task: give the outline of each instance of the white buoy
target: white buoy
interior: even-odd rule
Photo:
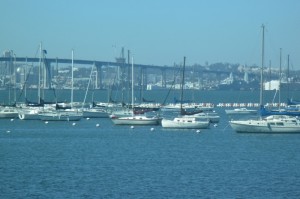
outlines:
[[[12,131],[8,130],[5,132],[9,133]]]
[[[86,118],[86,120],[90,120],[90,118]]]
[[[153,127],[149,130],[154,131],[155,129]]]
[[[200,133],[202,131],[198,130],[197,129],[196,133]]]
[[[217,127],[219,125],[215,124],[214,123],[214,127]]]
[[[132,129],[134,129],[134,126],[129,127]]]
[[[99,127],[101,125],[97,124],[96,123],[96,127]]]
[[[75,122],[71,124],[74,126],[77,124]]]
[[[45,121],[45,124],[48,124],[48,121]]]
[[[14,121],[14,119],[9,120],[12,121]]]

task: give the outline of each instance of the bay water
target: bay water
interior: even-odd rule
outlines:
[[[212,125],[209,129],[203,129],[198,133],[194,130],[174,130],[164,129],[160,126],[115,126],[110,119],[83,119],[77,122],[56,122],[28,121],[4,119],[0,120],[0,198],[300,198],[300,134],[242,134],[234,132],[228,124],[228,118],[223,108],[216,107],[215,111],[222,117],[216,128]],[[221,91],[200,91],[195,93],[196,102],[224,103],[243,102],[258,102],[259,92]],[[163,101],[167,91],[150,91],[145,93],[145,98],[155,99],[159,102]],[[107,91],[98,91],[96,100],[107,100]],[[80,101],[85,91],[77,91],[75,101]],[[274,94],[270,92],[266,96],[266,101],[272,101]],[[70,99],[67,91],[60,99]],[[178,94],[171,94],[169,102]],[[188,98],[192,100],[192,93],[187,93]],[[8,95],[2,95],[0,99],[6,99]]]

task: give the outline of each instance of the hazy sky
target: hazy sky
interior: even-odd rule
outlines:
[[[266,28],[265,37],[265,65],[269,65],[270,59],[274,68],[279,66],[279,49],[282,48],[283,64],[285,66],[287,54],[290,54],[290,63],[294,69],[300,69],[300,0],[294,0],[80,0],[0,0],[0,20],[1,24],[0,41],[0,51],[13,50],[17,56],[35,57],[40,41],[48,52],[47,57],[71,58],[71,50],[74,49],[74,59],[86,59],[106,61],[114,61],[115,57],[120,55],[121,47],[132,52],[136,63],[160,65],[172,65],[183,61],[183,56],[187,56],[187,65],[198,63],[203,65],[206,61],[210,64],[218,62],[238,63],[250,65],[261,63],[261,25],[265,24]]]

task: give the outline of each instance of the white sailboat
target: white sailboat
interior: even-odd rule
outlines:
[[[120,117],[116,115],[111,115],[110,117],[112,121],[115,125],[156,125],[160,124],[161,119],[160,118],[155,116],[153,117],[148,117],[145,115],[134,115],[133,109],[131,112],[131,115],[129,116]],[[132,59],[132,97],[131,95],[132,101],[132,107],[134,107],[134,71],[133,60],[133,56]]]
[[[176,117],[173,119],[172,120],[164,118],[162,119],[161,124],[163,128],[167,128],[186,129],[200,129],[209,128],[210,123],[209,120],[201,120],[198,118],[192,115],[191,115],[188,117],[182,116]],[[185,61],[186,57],[184,57],[183,71],[182,74],[181,93],[181,100],[180,98],[181,103],[179,104],[181,104],[180,109],[182,113],[183,110],[182,104],[183,98],[183,93],[184,79]]]
[[[73,108],[74,103],[73,102],[73,71],[74,66],[73,61],[73,49],[72,52],[72,67],[71,72],[72,76],[71,81],[71,104],[70,102],[71,107],[70,109],[66,109],[62,110],[58,109],[56,110],[43,113],[40,114],[41,120],[46,121],[80,121],[83,116],[82,111],[78,110],[80,109]]]
[[[42,107],[25,107],[23,108],[19,108],[18,113],[18,115],[19,119],[24,120],[40,120],[40,115],[44,110],[44,108]]]
[[[94,67],[92,67],[88,84],[85,95],[84,100],[82,106],[83,117],[86,118],[108,118],[109,116],[109,114],[107,112],[107,108],[103,107],[97,107],[94,103],[93,97],[92,96],[92,101],[93,103],[89,106],[91,107],[84,108],[85,103],[91,80],[92,80],[92,76],[94,72],[94,70],[93,72]]]
[[[232,120],[229,122],[231,126],[236,132],[247,133],[300,133],[300,121],[298,117],[294,117],[285,115],[271,115],[267,117],[264,117],[266,118],[260,117],[259,119],[251,120],[253,119],[241,120]],[[264,56],[264,25],[262,25],[262,59],[261,76],[260,99],[260,103],[262,107],[263,105],[263,78]]]
[[[0,119],[11,119],[16,118],[18,117],[18,113],[16,105],[16,69],[15,64],[16,64],[14,60],[13,68],[14,74],[10,73],[9,75],[10,75],[8,94],[8,99],[9,104],[7,105],[1,105],[0,108]],[[11,85],[14,85],[14,104],[11,104]],[[9,55],[12,56],[12,55],[13,54]]]
[[[27,98],[25,94],[26,103],[26,106],[22,107],[18,110],[18,115],[19,119],[24,120],[40,120],[40,114],[43,112],[45,112],[44,105],[45,104],[41,103],[41,77],[42,63],[45,57],[44,56],[44,52],[42,48],[42,44],[41,42],[39,48],[40,54],[39,61],[39,65],[38,84],[38,95],[37,104],[33,105],[35,106],[30,106],[27,102]],[[24,84],[25,93],[26,93],[26,81]]]

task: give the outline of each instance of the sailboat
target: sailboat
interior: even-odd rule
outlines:
[[[83,117],[86,118],[108,118],[109,116],[107,112],[104,108],[94,107],[90,107],[88,108],[84,108],[83,111]]]
[[[212,123],[219,123],[220,119],[220,117],[217,113],[213,111],[208,111],[210,112],[201,112],[190,115],[183,115],[183,117],[188,118],[194,117],[198,119],[205,120],[209,120],[211,124]]]
[[[280,49],[280,66],[279,75],[280,73],[279,82],[279,104],[279,109],[275,110],[268,110],[264,107],[263,106],[260,110],[260,114],[263,116],[274,115],[283,115],[296,116],[300,116],[300,111],[299,106],[293,105],[291,106],[290,104],[288,107],[282,108],[280,106],[281,94],[280,96],[281,90],[281,47]]]
[[[133,56],[132,59],[132,97],[131,95],[132,101],[132,108],[131,115],[129,116],[122,116],[120,117],[116,115],[111,115],[110,117],[112,121],[115,125],[156,125],[160,124],[161,119],[160,118],[156,116],[152,117],[148,117],[145,115],[135,115],[133,110],[134,104],[134,73]]]
[[[94,94],[93,92],[92,99],[92,104],[90,104],[90,107],[86,108],[84,108],[85,103],[91,80],[92,80],[92,75],[94,71],[93,72],[94,67],[92,67],[88,84],[85,95],[84,100],[82,106],[83,117],[86,118],[108,118],[109,116],[107,112],[107,108],[101,107],[97,107],[95,103],[93,97],[94,99]]]
[[[58,109],[40,114],[41,120],[44,121],[80,121],[83,116],[82,111],[73,108],[73,71],[74,66],[73,61],[73,49],[72,52],[72,67],[71,72],[72,76],[71,81],[71,104],[70,102],[71,107],[70,109],[66,109],[62,110]]]
[[[201,129],[208,128],[210,124],[209,120],[201,120],[195,116],[191,115],[189,117],[185,117],[184,115],[186,112],[183,108],[182,104],[183,100],[183,91],[184,81],[185,63],[186,57],[184,57],[184,59],[182,75],[181,89],[180,108],[181,116],[176,117],[172,120],[164,118],[161,120],[162,127],[167,128],[186,129]]]
[[[41,107],[26,107],[24,108],[20,108],[18,112],[18,115],[19,119],[24,120],[40,120],[40,114],[43,110],[43,108]]]
[[[30,102],[27,100],[26,91],[27,78],[23,86],[24,86],[25,94],[26,106],[20,108],[18,112],[19,112],[18,115],[19,119],[24,120],[40,120],[40,114],[45,111],[44,105],[44,101],[45,100],[41,99],[41,74],[42,64],[45,57],[44,58],[45,55],[44,54],[45,50],[42,50],[42,43],[40,43],[39,48],[40,53],[39,62],[38,84],[38,96],[37,103]]]
[[[16,74],[15,61],[13,66],[14,68],[14,74],[8,74],[10,75],[9,86],[9,100],[9,104],[7,105],[0,105],[0,119],[10,119],[17,118],[18,116],[18,108],[16,106]],[[10,95],[11,89],[11,85],[14,85],[14,102],[15,103],[11,104],[11,93]],[[12,55],[13,54],[9,55],[12,56]]]
[[[258,119],[238,120],[232,120],[229,122],[231,126],[236,132],[247,133],[300,133],[300,120],[296,117],[289,116],[285,115],[269,115],[271,116],[263,117],[262,116]],[[261,76],[260,99],[260,103],[262,109],[263,107],[263,78],[264,56],[264,25],[262,25],[262,57]]]

